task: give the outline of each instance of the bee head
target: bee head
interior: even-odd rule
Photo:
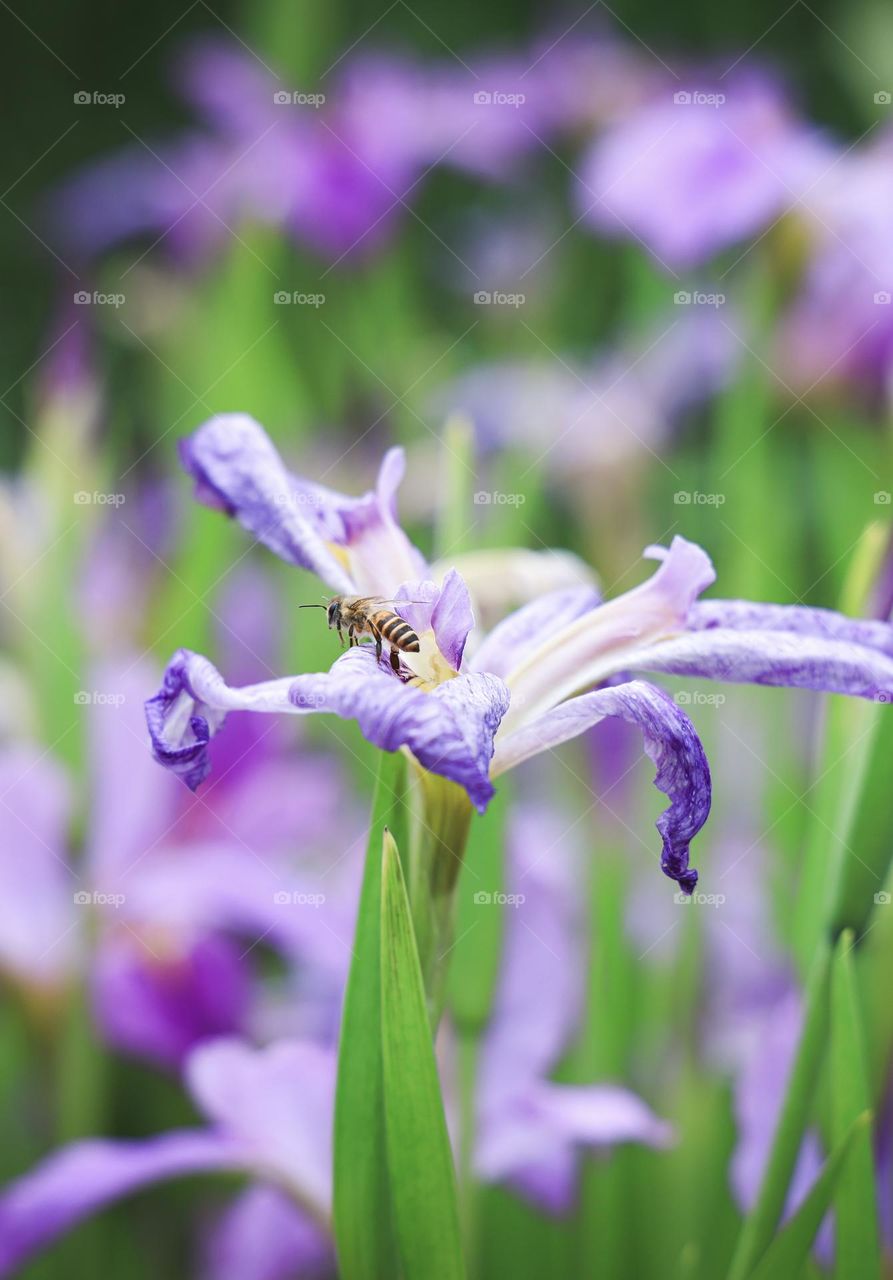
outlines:
[[[341,604],[339,598],[336,597],[329,601],[326,607],[327,611],[327,621],[329,629],[333,629],[339,626],[341,621]]]

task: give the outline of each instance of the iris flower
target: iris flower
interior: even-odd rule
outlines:
[[[588,586],[546,593],[502,620],[474,646],[471,599],[455,563],[435,582],[396,519],[395,496],[404,469],[401,450],[386,453],[375,490],[355,499],[291,475],[260,425],[244,414],[215,416],[182,444],[182,458],[200,500],[236,518],[252,536],[289,562],[314,571],[336,593],[376,595],[392,600],[420,637],[420,653],[402,654],[399,673],[365,644],[349,650],[326,672],[283,677],[239,688],[230,686],[206,657],[180,649],[169,662],[161,689],[145,706],[155,758],[195,789],[209,773],[209,746],[230,711],[326,713],[357,721],[366,739],[386,751],[405,749],[421,768],[459,783],[480,812],[493,796],[493,779],[540,752],[551,750],[611,716],[637,725],[657,772],[655,783],[671,802],[656,824],[663,840],[662,870],[690,894],[698,875],[689,865],[689,844],[709,815],[711,783],[707,760],[694,726],[669,692],[628,674],[637,671],[818,690],[886,700],[893,697],[893,629],[885,622],[854,621],[830,610],[729,600],[697,600],[716,576],[704,550],[681,537],[644,553],[660,563],[650,580],[606,603]]]

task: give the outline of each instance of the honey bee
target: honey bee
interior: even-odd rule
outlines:
[[[419,638],[409,623],[397,613],[384,606],[393,603],[376,596],[364,597],[335,596],[324,605],[302,605],[298,607],[326,608],[328,627],[337,631],[343,646],[343,631],[347,631],[349,648],[359,644],[361,637],[368,636],[375,642],[377,660],[381,658],[384,641],[390,645],[390,664],[393,671],[399,674],[400,667],[399,652],[418,653],[420,649]]]

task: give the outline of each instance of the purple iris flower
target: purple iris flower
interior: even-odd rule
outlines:
[[[706,552],[681,537],[645,553],[661,562],[651,580],[604,604],[590,586],[546,594],[503,620],[478,642],[469,594],[456,569],[447,571],[439,585],[418,575],[425,564],[397,523],[394,500],[403,467],[400,450],[386,454],[375,492],[352,499],[290,475],[260,425],[242,414],[214,417],[183,444],[183,459],[200,499],[238,519],[254,537],[291,563],[314,570],[337,593],[375,594],[394,601],[420,636],[420,653],[400,655],[399,673],[364,644],[340,657],[328,673],[284,677],[240,688],[231,687],[205,657],[181,649],[168,664],[162,689],[145,704],[154,757],[195,789],[209,773],[209,745],[230,711],[329,713],[356,720],[369,741],[387,751],[405,748],[421,767],[459,783],[481,811],[493,793],[492,778],[543,751],[555,748],[610,716],[636,725],[657,771],[655,782],[671,801],[657,825],[663,839],[662,869],[690,893],[698,876],[689,866],[689,844],[707,819],[710,803],[710,770],[693,724],[669,694],[644,680],[616,681],[634,671],[804,688],[886,700],[893,696],[893,629],[887,623],[853,621],[829,610],[723,600],[697,601],[716,576]]]
[[[889,232],[889,212],[893,198],[893,134],[888,129],[866,146],[845,152],[812,186],[797,213],[808,242],[808,259],[802,285],[782,320],[779,342],[780,374],[789,388],[801,394],[820,386],[826,392],[843,385],[877,404],[888,394],[893,355],[893,256]]]
[[[60,1150],[0,1193],[0,1275],[6,1276],[32,1254],[108,1204],[154,1183],[197,1173],[242,1172],[252,1180],[224,1211],[208,1236],[206,1274],[213,1280],[248,1280],[273,1275],[329,1275],[334,1265],[329,1229],[331,1201],[331,1142],[336,1064],[334,1045],[287,1039],[260,1050],[232,1037],[194,1047],[185,1064],[186,1086],[207,1124],[201,1128],[174,1131],[140,1141],[88,1140]],[[578,865],[580,850],[562,836],[560,817],[542,806],[523,806],[514,816],[508,845],[513,890],[520,904],[506,919],[506,945],[496,1002],[481,1053],[477,1109],[481,1122],[474,1169],[483,1182],[506,1183],[547,1211],[565,1212],[572,1208],[579,1150],[635,1142],[661,1148],[671,1140],[671,1130],[634,1094],[620,1086],[557,1084],[547,1078],[571,1040],[581,1012],[585,925],[580,912]]]
[[[628,236],[640,242],[669,270],[680,271],[699,265],[726,248],[760,233],[803,193],[829,163],[827,147],[793,116],[776,84],[763,75],[750,72],[719,78],[706,73],[701,80],[691,76],[662,86],[658,94],[597,139],[582,168],[578,194],[579,205],[593,226],[609,235]]]

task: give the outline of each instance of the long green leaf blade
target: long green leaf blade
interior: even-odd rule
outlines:
[[[840,938],[835,953],[831,985],[831,1129],[833,1143],[839,1143],[856,1118],[869,1107],[863,1026],[852,956],[852,935],[848,930]],[[870,1132],[863,1128],[839,1179],[835,1196],[836,1224],[835,1253],[835,1274],[842,1280],[873,1280],[879,1275],[878,1231],[874,1166]]]
[[[382,851],[381,930],[381,998],[385,1112],[388,1160],[395,1222],[405,1280],[461,1280],[465,1273],[462,1257],[455,1173],[443,1109],[424,988],[401,865],[394,839],[386,831]]]
[[[334,1228],[341,1280],[377,1280],[397,1274],[396,1253],[388,1186],[381,1045],[380,929],[381,915],[381,846],[386,825],[403,822],[401,794],[405,765],[401,756],[382,754],[371,818],[363,883],[341,1026],[335,1112],[334,1151]]]
[[[752,1275],[750,1280],[793,1280],[806,1262],[811,1246],[840,1182],[850,1154],[858,1143],[866,1138],[869,1131],[870,1113],[864,1113],[853,1121],[843,1139],[825,1163],[804,1201],[767,1250]]]

